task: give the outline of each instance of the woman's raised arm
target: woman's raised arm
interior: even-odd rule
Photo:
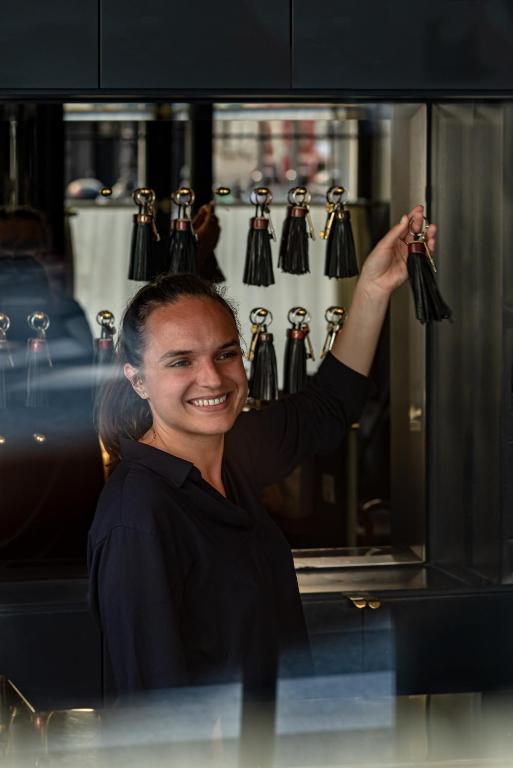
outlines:
[[[378,243],[366,259],[356,286],[353,298],[346,322],[338,334],[331,353],[340,361],[352,369],[367,376],[371,367],[390,297],[394,290],[403,284],[408,277],[407,266],[407,247],[403,241],[408,231],[409,222],[413,219],[414,230],[420,230],[423,222],[424,206],[418,205],[400,220]],[[436,242],[436,227],[430,224],[427,243],[430,251],[434,253]]]

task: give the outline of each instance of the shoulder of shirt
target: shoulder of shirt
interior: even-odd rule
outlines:
[[[184,510],[179,490],[168,484],[160,475],[141,465],[134,465],[129,462],[121,462],[108,479],[100,495],[93,523],[90,532],[90,539],[94,542],[105,538],[113,529],[121,527],[158,536],[163,522],[170,521],[175,525],[179,524]]]

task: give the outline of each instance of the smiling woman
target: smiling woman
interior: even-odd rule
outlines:
[[[229,306],[206,296],[184,295],[177,304],[168,304],[155,309],[147,319],[145,334],[146,341],[140,368],[128,362],[124,366],[124,373],[139,397],[147,401],[152,415],[152,426],[138,439],[144,443],[190,461],[199,469],[204,479],[225,496],[221,475],[221,463],[224,434],[231,429],[247,398],[247,382],[236,324]]]
[[[272,694],[278,669],[304,673],[309,667],[308,642],[290,547],[259,501],[263,488],[286,477],[304,458],[338,446],[349,426],[358,418],[370,388],[368,373],[391,292],[407,279],[405,235],[411,217],[420,227],[423,212],[420,206],[405,216],[380,242],[364,263],[347,322],[307,388],[258,411],[242,412],[248,391],[234,310],[212,285],[190,275],[164,276],[142,288],[126,309],[118,345],[117,374],[102,396],[99,411],[100,436],[116,467],[101,495],[88,543],[92,606],[104,633],[106,693],[121,696],[182,686],[243,680],[247,690],[260,700]],[[430,230],[429,247],[435,249],[435,227]]]

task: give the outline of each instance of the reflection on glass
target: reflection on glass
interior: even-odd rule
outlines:
[[[23,196],[30,173],[29,152],[43,156],[48,150],[35,131],[32,148],[21,141],[32,107],[20,110],[15,121],[17,144],[9,155],[16,158],[16,200],[0,213],[0,311],[9,317],[8,342],[13,368],[2,367],[8,400],[0,418],[0,482],[9,488],[7,502],[10,513],[0,519],[0,562],[84,558],[86,532],[103,482],[102,456],[93,425],[94,390],[98,380],[98,315],[106,310],[120,320],[125,305],[142,283],[128,279],[134,189],[147,185],[158,190],[160,181],[150,158],[162,146],[171,147],[164,170],[168,192],[158,191],[155,207],[161,257],[169,246],[170,220],[176,213],[170,193],[191,181],[191,129],[188,104],[114,104],[66,104],[62,111],[65,207],[62,244],[56,243],[54,213],[33,208]],[[213,193],[216,220],[200,236],[225,278],[227,294],[237,302],[246,345],[252,336],[248,316],[256,306],[271,309],[279,388],[283,390],[288,311],[303,305],[311,317],[309,337],[316,357],[307,361],[307,374],[315,372],[327,333],[325,313],[331,307],[349,308],[356,278],[329,279],[324,275],[327,241],[320,237],[330,216],[325,196],[330,187],[343,186],[359,267],[374,242],[388,228],[391,193],[391,135],[395,119],[392,105],[273,104],[217,104],[212,108],[213,190],[224,188],[223,195]],[[372,372],[378,388],[360,419],[335,454],[315,457],[296,469],[286,481],[265,491],[265,504],[296,549],[360,547],[371,561],[415,558],[400,535],[398,549],[390,500],[389,330],[386,325]],[[242,283],[249,220],[255,213],[249,197],[256,186],[267,186],[272,192],[272,221],[277,241],[270,241],[275,283],[265,288]],[[279,241],[287,216],[287,197],[292,187],[307,187],[314,238],[309,241],[309,272],[300,276],[284,274],[277,266]],[[27,315],[41,311],[49,317],[48,350],[52,365],[40,373],[49,397],[48,405],[27,409]],[[214,210],[192,225],[198,229]],[[356,562],[353,549],[346,562]],[[10,165],[6,154],[1,167]]]

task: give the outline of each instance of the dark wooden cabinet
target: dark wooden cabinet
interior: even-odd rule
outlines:
[[[102,695],[101,668],[101,637],[89,611],[87,603],[87,579],[64,579],[59,581],[23,581],[0,584],[0,674],[10,679],[36,708],[45,710],[75,707],[96,707],[101,703]]]
[[[305,0],[293,0],[293,88],[302,89],[381,90],[450,91],[512,90],[513,49],[510,43],[513,33],[513,8],[509,0],[420,0],[414,6],[407,0],[380,2],[373,0],[319,0],[315,5]]]
[[[20,0],[3,7],[0,26],[0,88],[19,91],[24,89],[48,91],[54,89],[93,89],[98,87],[98,0],[52,0],[51,4],[36,0]]]
[[[397,692],[401,694],[497,690],[511,688],[513,684],[513,658],[511,652],[513,641],[513,593],[506,591],[461,596],[449,595],[427,598],[407,598],[385,601],[390,610],[395,643]]]
[[[12,92],[63,91],[70,93],[130,91],[131,96],[143,98],[144,92],[162,90],[174,94],[194,91],[219,97],[251,92],[290,94],[318,91],[379,93],[404,93],[473,94],[512,91],[513,49],[509,43],[513,34],[513,10],[509,0],[419,0],[413,12],[409,1],[379,2],[375,0],[320,0],[315,5],[304,0],[278,0],[262,3],[251,0],[226,0],[221,6],[205,2],[192,4],[151,0],[143,4],[134,0],[54,0],[50,6],[37,0],[20,0],[3,15],[0,31],[2,58],[0,65],[0,89]]]
[[[148,0],[142,4],[136,0],[103,0],[101,26],[101,87],[109,89],[289,89],[290,82],[289,0],[260,3],[255,0],[226,0],[222,3],[182,3],[165,0]]]
[[[394,692],[403,695],[510,689],[513,685],[513,659],[511,653],[513,642],[513,592],[506,590],[471,594],[393,596],[387,595],[379,597],[379,607],[358,609],[345,595],[309,595],[302,599],[314,658],[316,673],[320,675],[375,675],[378,681],[383,673],[392,673]]]

